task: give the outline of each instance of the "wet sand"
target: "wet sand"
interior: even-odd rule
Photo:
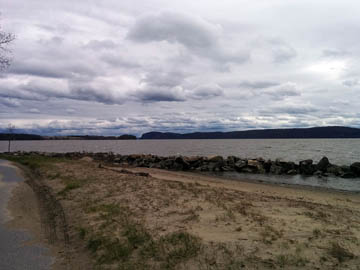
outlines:
[[[16,167],[12,166],[9,162],[0,160],[0,252],[0,269],[11,269],[18,270],[28,269],[44,270],[51,269],[51,265],[53,260],[49,253],[49,249],[38,241],[41,239],[41,227],[37,201],[30,187],[25,184],[23,179]]]

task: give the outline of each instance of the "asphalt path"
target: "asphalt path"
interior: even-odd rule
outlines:
[[[26,231],[14,230],[6,226],[6,222],[10,220],[11,216],[7,209],[7,204],[11,196],[11,192],[16,186],[16,184],[24,180],[17,172],[17,170],[10,165],[7,161],[0,160],[0,270],[44,270],[51,269],[51,266],[53,259],[48,255],[49,253],[47,249],[41,245],[28,243],[32,238],[30,234]]]

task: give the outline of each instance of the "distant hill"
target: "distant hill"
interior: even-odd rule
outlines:
[[[360,138],[360,129],[347,127],[333,126],[329,127],[298,128],[284,129],[275,129],[253,130],[242,131],[224,132],[199,132],[183,134],[175,133],[150,132],[142,135],[140,139],[275,139],[308,138]]]
[[[127,135],[127,134],[119,136],[100,136],[84,135],[62,136],[43,136],[32,134],[21,134],[13,133],[15,134],[4,133],[0,133],[0,141],[3,140],[9,140],[9,138],[12,140],[136,140],[137,138],[136,136],[132,135]]]
[[[9,140],[9,138],[13,140],[43,140],[43,137],[39,135],[29,134],[20,134],[16,133],[12,134],[6,133],[0,133],[0,141],[3,140]]]

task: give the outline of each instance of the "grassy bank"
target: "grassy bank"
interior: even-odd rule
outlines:
[[[38,156],[8,156],[1,154],[0,158],[5,158],[26,166],[36,173],[50,189],[63,206],[68,222],[70,241],[74,254],[82,254],[83,258],[89,258],[94,269],[308,269],[358,269],[360,248],[360,197],[353,194],[331,193],[245,183],[230,182],[198,175],[149,169],[126,169],[101,165],[87,158],[80,160],[71,160]],[[135,174],[140,171],[146,171],[150,176]]]

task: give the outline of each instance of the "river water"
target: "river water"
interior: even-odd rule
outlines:
[[[233,155],[245,158],[254,158],[261,157],[274,160],[278,158],[288,161],[298,162],[305,159],[313,159],[316,163],[324,156],[328,157],[331,163],[339,165],[349,165],[354,162],[360,161],[360,139],[250,139],[230,139],[226,140],[132,140],[128,141],[114,140],[98,140],[94,141],[86,140],[56,140],[34,141],[12,141],[12,151],[33,151],[56,152],[72,152],[76,151],[95,152],[111,152],[121,154],[152,154],[165,156],[176,155],[192,156],[195,155],[205,156],[216,155],[226,156]],[[225,174],[225,177],[237,180],[246,178],[252,180],[257,180],[274,183],[302,185],[309,186],[360,192],[360,179],[322,178],[313,177],[291,176],[251,175],[247,175],[235,173]],[[0,152],[7,151],[7,141],[0,141]]]
[[[348,165],[353,162],[360,161],[360,139],[257,139],[230,139],[226,140],[132,140],[128,141],[114,140],[99,140],[95,141],[81,140],[60,140],[30,141],[12,141],[12,151],[30,151],[63,152],[83,151],[92,152],[111,152],[123,154],[152,154],[165,156],[174,155],[184,155],[188,156],[197,155],[205,156],[214,155],[219,155],[226,156],[233,155],[246,158],[254,158],[261,157],[274,160],[278,158],[288,161],[293,161],[297,162],[306,159],[312,159],[316,162],[324,156],[328,157],[331,163],[339,165]],[[0,152],[7,151],[7,141],[0,141]]]
[[[17,174],[16,170],[5,161],[0,160],[0,269],[9,270],[45,270],[50,269],[53,259],[48,255],[48,250],[44,247],[32,244],[30,245],[25,243],[32,239],[31,235],[26,231],[14,230],[9,229],[6,224],[11,218],[11,217],[7,210],[7,204],[11,196],[11,192],[15,187],[17,183],[24,180]]]

